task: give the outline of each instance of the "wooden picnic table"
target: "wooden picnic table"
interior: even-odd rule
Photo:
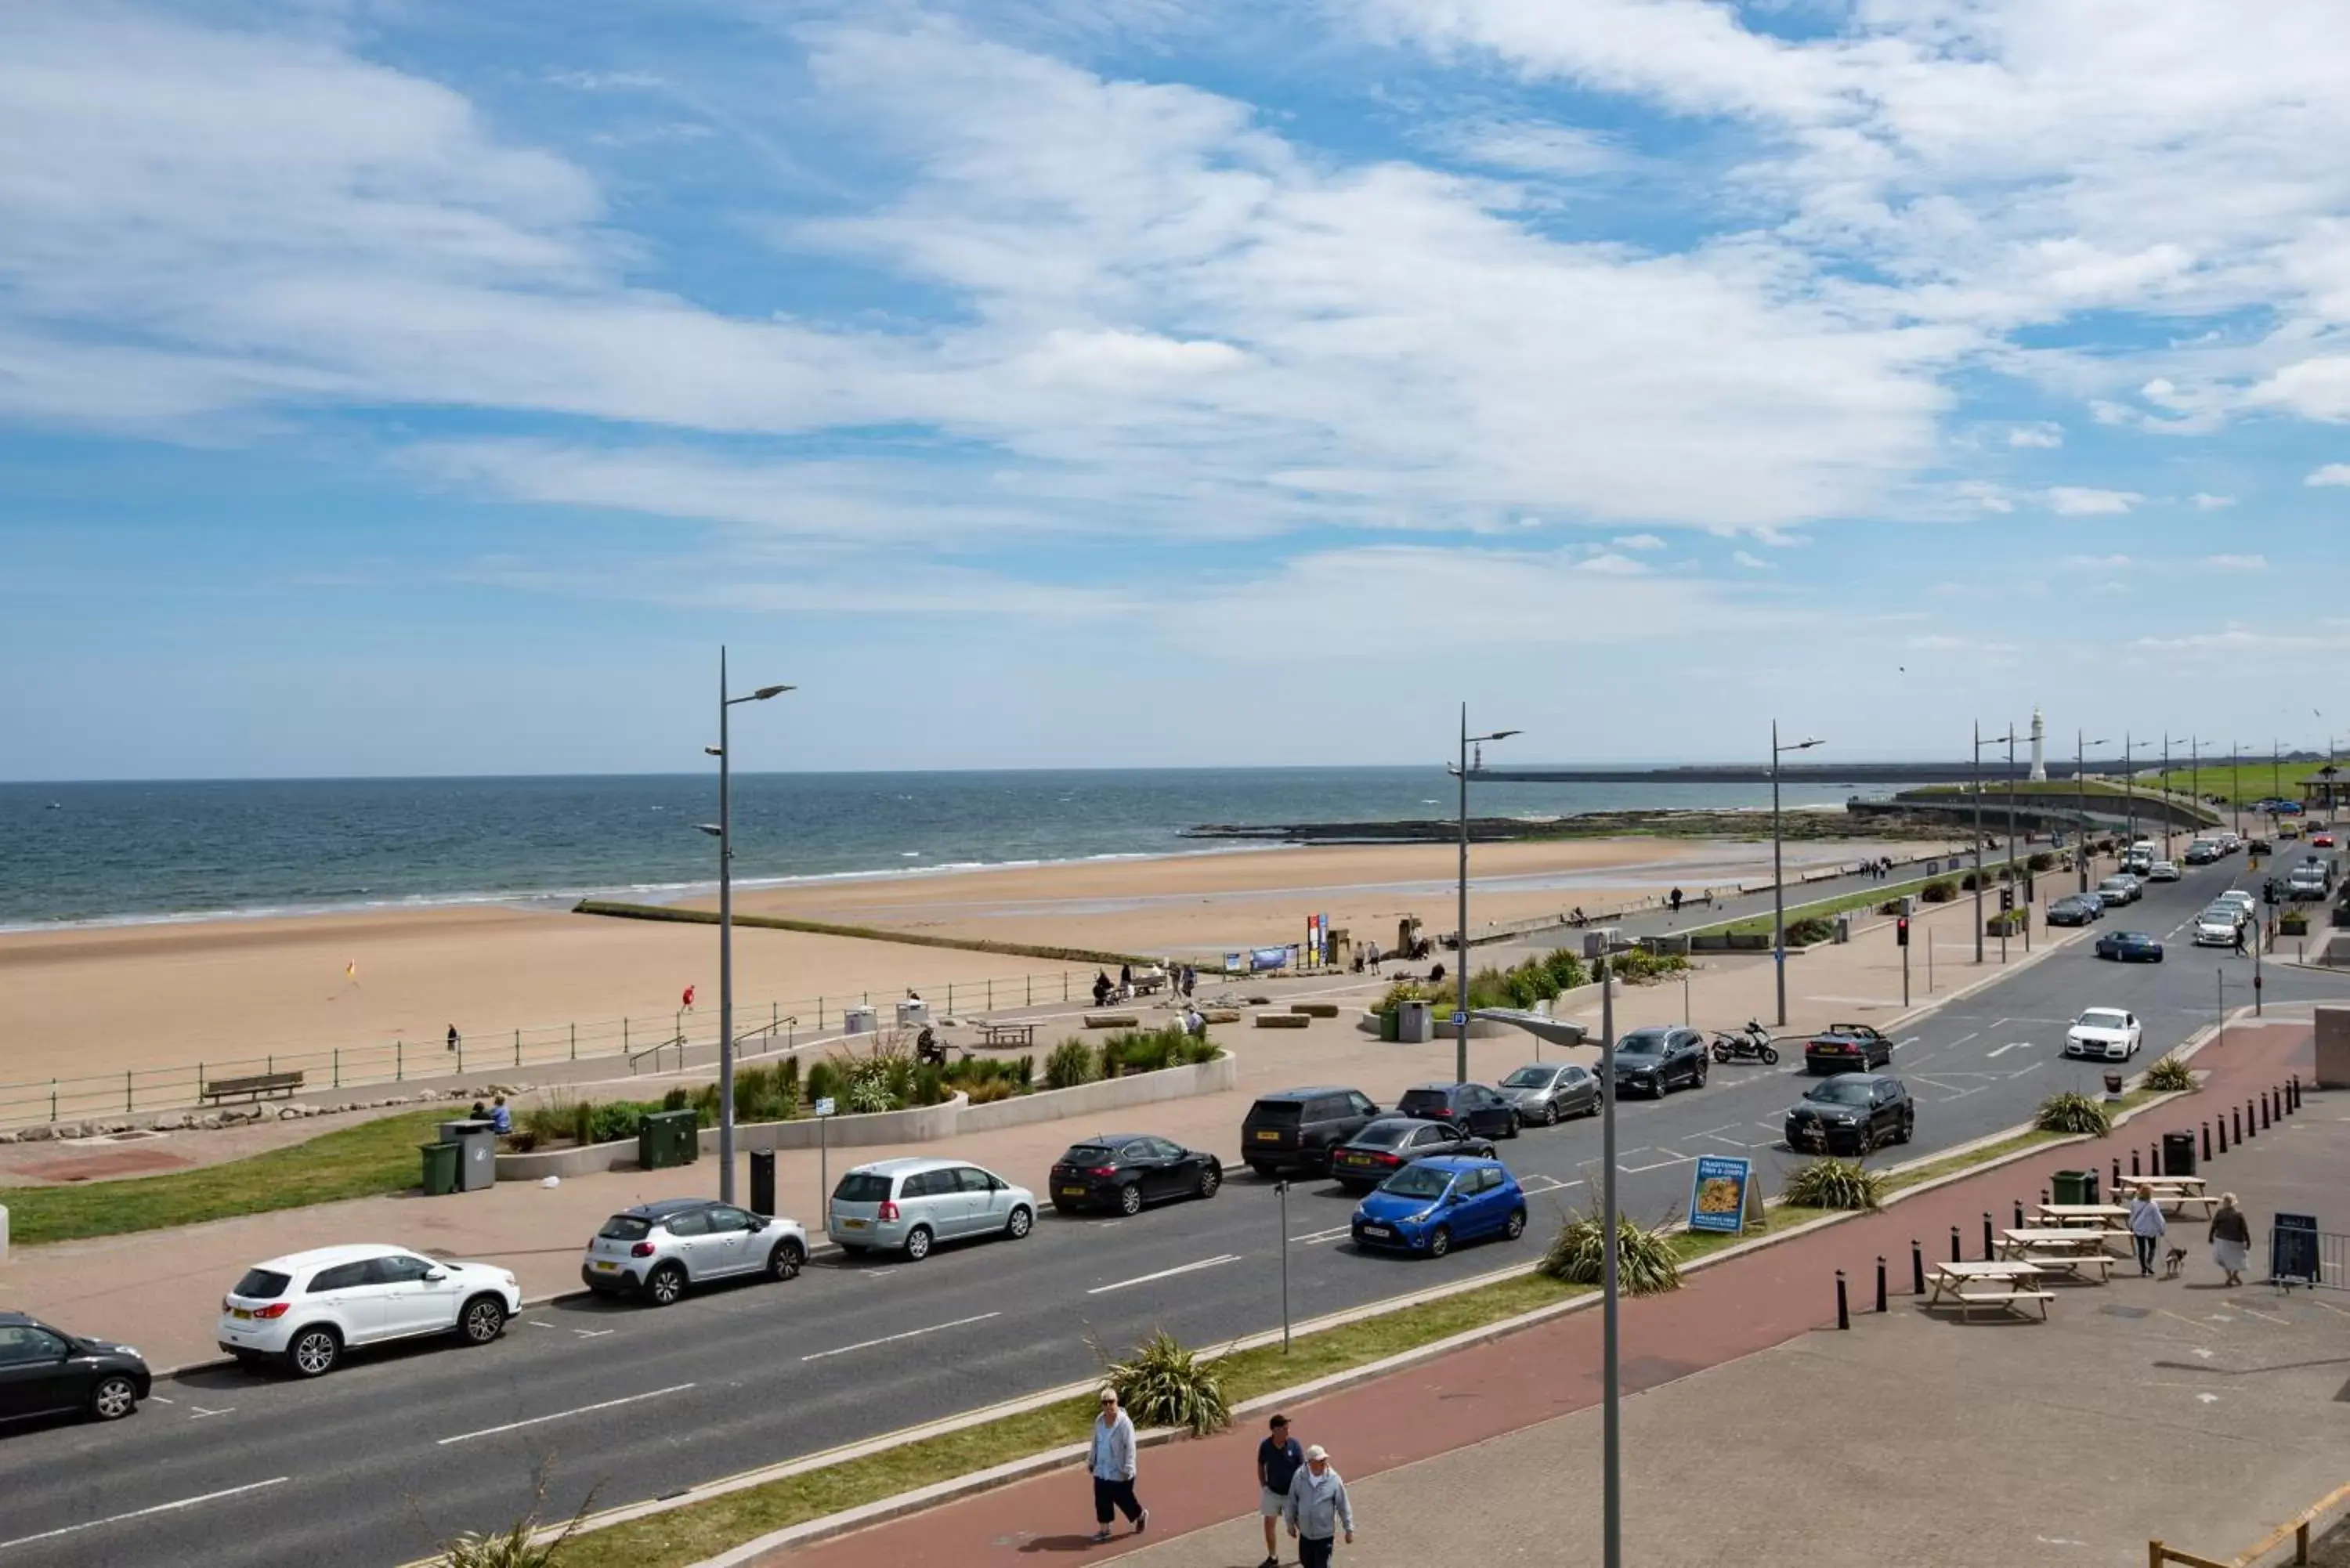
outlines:
[[[1934,1266],[1927,1307],[1956,1304],[1965,1317],[1980,1305],[2019,1311],[2023,1303],[2037,1303],[2044,1321],[2053,1293],[2037,1287],[2043,1272],[2038,1265],[2020,1260],[1941,1262]]]
[[[2189,1205],[2199,1205],[2201,1216],[2207,1219],[2216,1212],[2219,1199],[2207,1191],[2207,1179],[2198,1176],[2140,1177],[2133,1185],[2144,1185],[2149,1189],[2157,1204],[2171,1204],[2176,1206],[2174,1212],[2183,1214]]]
[[[1035,1023],[986,1023],[982,1025],[982,1048],[1033,1048],[1035,1031]]]
[[[2126,1208],[2109,1204],[2065,1204],[2047,1203],[2039,1205],[2035,1212],[2038,1217],[2055,1225],[2104,1225],[2109,1221],[2126,1221],[2129,1212]]]
[[[2003,1230],[2002,1250],[2011,1260],[2033,1265],[2047,1272],[2062,1272],[2085,1280],[2089,1270],[2095,1270],[2100,1283],[2109,1280],[2109,1269],[2116,1260],[2103,1244],[2113,1232],[2080,1227],[2027,1228]]]

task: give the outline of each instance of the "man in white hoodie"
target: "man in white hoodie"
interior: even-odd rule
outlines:
[[[1139,1535],[1148,1525],[1148,1511],[1138,1501],[1133,1485],[1138,1472],[1136,1434],[1130,1418],[1121,1408],[1115,1389],[1106,1386],[1099,1393],[1100,1415],[1093,1430],[1090,1462],[1097,1529],[1096,1542],[1109,1541],[1114,1509],[1124,1513]]]
[[[1329,1568],[1336,1544],[1335,1538],[1342,1529],[1347,1544],[1354,1542],[1354,1528],[1349,1501],[1344,1481],[1329,1462],[1326,1449],[1318,1444],[1307,1447],[1305,1466],[1292,1480],[1284,1511],[1290,1534],[1298,1540],[1302,1568]]]

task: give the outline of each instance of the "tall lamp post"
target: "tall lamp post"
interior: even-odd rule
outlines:
[[[1815,736],[1783,745],[1780,742],[1775,718],[1772,725],[1772,792],[1773,861],[1773,949],[1776,991],[1776,1026],[1783,1028],[1787,1024],[1781,814],[1781,756],[1787,752],[1809,749],[1822,743]]]
[[[1619,1237],[1617,1183],[1616,1046],[1612,1004],[1612,954],[1630,944],[1610,944],[1598,959],[1603,988],[1600,1075],[1603,1149],[1602,1200],[1604,1233],[1603,1251],[1603,1562],[1606,1568],[1622,1568],[1622,1520],[1620,1475]]]
[[[2130,732],[2126,729],[2124,764],[2128,835],[2125,849],[2136,843],[2138,837],[2135,797],[2135,753],[2139,750],[2153,750],[2153,742],[2137,743],[2131,738]]]
[[[718,838],[720,865],[720,981],[719,1134],[720,1201],[733,1203],[735,1198],[734,1147],[734,1087],[731,943],[731,748],[729,742],[729,711],[733,705],[767,700],[795,689],[790,685],[770,685],[736,698],[728,694],[726,652],[722,645],[718,713],[720,734],[719,745],[703,749],[719,760],[719,823],[700,826],[700,830]]]
[[[1469,1072],[1470,947],[1468,905],[1470,827],[1468,804],[1471,745],[1503,740],[1523,732],[1516,730],[1503,730],[1474,736],[1468,733],[1465,701],[1461,708],[1460,758],[1456,772],[1459,782],[1458,956],[1458,1023],[1456,1026],[1456,1082],[1467,1082]]]
[[[2084,738],[2085,732],[2076,727],[2076,811],[2079,842],[2076,846],[2076,865],[2079,875],[2079,892],[2086,894],[2090,882],[2088,843],[2089,826],[2085,803],[2085,743],[2109,744],[2109,741],[2102,737],[2097,742],[2086,742]]]
[[[1982,794],[1981,776],[1981,750],[1986,744],[2007,743],[2010,747],[2011,761],[2009,769],[2011,788],[2012,784],[2012,744],[2017,737],[2012,721],[2004,735],[1987,737],[1981,736],[1979,721],[1974,726],[1972,762],[1974,909],[1974,961],[1981,965],[1985,960],[1984,942],[1982,848]]]

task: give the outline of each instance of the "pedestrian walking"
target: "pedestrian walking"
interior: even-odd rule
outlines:
[[[1370,940],[1366,946],[1366,960],[1370,971],[1376,977],[1382,977],[1381,966],[1383,959],[1383,954],[1376,940]]]
[[[1257,1454],[1257,1470],[1260,1486],[1260,1506],[1266,1554],[1261,1568],[1279,1568],[1276,1529],[1285,1513],[1291,1483],[1305,1464],[1305,1451],[1290,1434],[1288,1417],[1276,1412],[1269,1421],[1269,1436],[1261,1441]]]
[[[2233,940],[2233,953],[2237,956],[2247,956],[2247,929],[2250,922],[2239,920],[2235,926]]]
[[[1135,1431],[1129,1417],[1121,1409],[1116,1390],[1106,1386],[1099,1394],[1100,1413],[1092,1433],[1090,1469],[1097,1528],[1095,1542],[1111,1540],[1113,1510],[1124,1513],[1138,1535],[1147,1528],[1148,1513],[1136,1496],[1137,1454]]]
[[[2209,1236],[2212,1260],[2225,1273],[2225,1284],[2231,1287],[2242,1285],[2241,1274],[2248,1262],[2251,1235],[2248,1221],[2234,1193],[2223,1193],[2210,1222]]]
[[[1684,895],[1682,889],[1677,886],[1669,891],[1669,898],[1671,912],[1677,916],[1682,906]]]
[[[453,1053],[460,1049],[461,1037],[457,1028],[452,1023],[447,1030],[447,1051]]]
[[[1305,1449],[1305,1468],[1294,1475],[1284,1507],[1290,1534],[1298,1541],[1302,1568],[1330,1568],[1336,1538],[1342,1529],[1347,1544],[1354,1542],[1354,1524],[1346,1485],[1319,1444]]]
[[[2128,1221],[2142,1276],[2154,1276],[2157,1244],[2167,1231],[2166,1220],[2149,1186],[2141,1183],[2136,1188],[2130,1207]]]
[[[1188,1000],[1193,995],[1196,983],[1197,973],[1195,966],[1188,962],[1182,966],[1180,982],[1183,996]]]

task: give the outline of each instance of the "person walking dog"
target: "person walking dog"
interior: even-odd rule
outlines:
[[[1293,1477],[1284,1509],[1290,1534],[1298,1540],[1302,1568],[1330,1568],[1336,1537],[1342,1529],[1347,1544],[1354,1542],[1354,1523],[1346,1486],[1321,1445],[1305,1449],[1305,1467]]]
[[[2142,1277],[2154,1276],[2157,1242],[2166,1234],[2166,1220],[2149,1186],[2141,1183],[2136,1188],[2129,1210],[2128,1222]]]
[[[1296,1440],[1290,1436],[1288,1418],[1278,1412],[1270,1418],[1268,1437],[1261,1441],[1257,1454],[1257,1476],[1260,1485],[1260,1506],[1266,1552],[1262,1568],[1278,1568],[1276,1526],[1284,1517],[1291,1483],[1305,1464],[1305,1454]]]
[[[2241,1274],[2248,1262],[2251,1236],[2248,1220],[2239,1205],[2236,1194],[2223,1193],[2210,1222],[2209,1236],[2213,1262],[2224,1272],[2226,1286],[2241,1286]]]
[[[1099,1542],[1110,1540],[1113,1508],[1124,1514],[1139,1535],[1148,1527],[1148,1511],[1140,1505],[1136,1494],[1137,1452],[1135,1431],[1130,1418],[1120,1407],[1117,1392],[1106,1386],[1099,1394],[1100,1414],[1093,1429],[1090,1464],[1097,1531],[1093,1541]]]

